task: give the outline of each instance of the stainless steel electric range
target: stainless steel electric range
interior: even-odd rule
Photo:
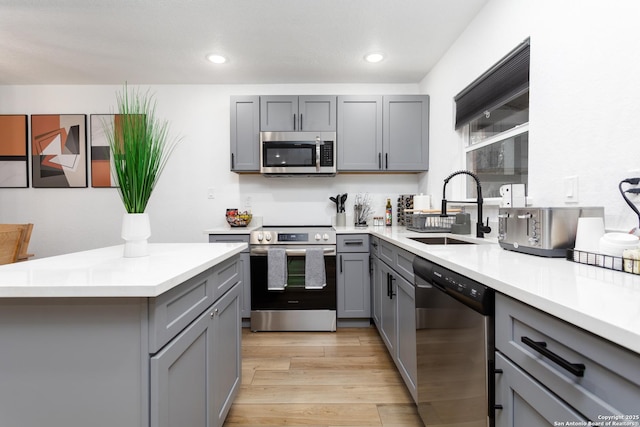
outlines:
[[[251,304],[251,331],[336,331],[336,232],[331,226],[266,226],[250,233]],[[322,256],[326,282],[319,285],[310,286],[308,251],[310,257]],[[274,289],[269,282],[269,266],[274,271],[278,269],[278,264],[271,263],[281,261],[276,256],[278,252],[285,258],[283,265],[286,283],[282,288]]]

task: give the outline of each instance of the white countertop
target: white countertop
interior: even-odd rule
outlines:
[[[149,244],[150,256],[135,258],[124,258],[122,245],[51,257],[0,266],[0,298],[21,297],[156,297],[188,279],[239,253],[247,247],[247,243],[177,243],[175,244]]]
[[[640,276],[576,263],[560,258],[548,258],[519,253],[502,249],[495,239],[478,239],[471,235],[455,235],[451,237],[480,243],[476,245],[427,245],[412,240],[408,237],[434,237],[444,234],[408,232],[404,227],[378,227],[358,228],[348,226],[335,228],[338,234],[368,233],[388,241],[399,247],[480,282],[496,290],[566,321],[635,352],[640,354]]]
[[[378,227],[368,229],[369,233],[391,242],[395,245],[480,282],[496,290],[640,354],[640,276],[572,262],[562,258],[548,258],[519,253],[502,249],[495,239],[478,239],[473,236],[452,236],[460,239],[480,242],[475,245],[428,245],[408,239],[414,237],[438,236],[435,234],[410,232],[401,227]]]

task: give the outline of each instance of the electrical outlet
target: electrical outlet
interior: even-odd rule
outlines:
[[[210,199],[215,199],[215,189],[213,187],[209,187],[207,191],[207,198]]]

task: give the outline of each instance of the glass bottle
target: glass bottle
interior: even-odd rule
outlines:
[[[388,198],[387,201],[386,205],[385,218],[385,225],[387,226],[391,226],[392,224],[392,207],[390,198]]]

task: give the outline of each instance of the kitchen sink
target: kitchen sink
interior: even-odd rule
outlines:
[[[409,238],[409,239],[422,243],[430,245],[440,245],[461,244],[476,244],[475,242],[471,242],[454,238],[447,236],[441,236],[437,237],[433,236],[431,237],[413,237]]]

